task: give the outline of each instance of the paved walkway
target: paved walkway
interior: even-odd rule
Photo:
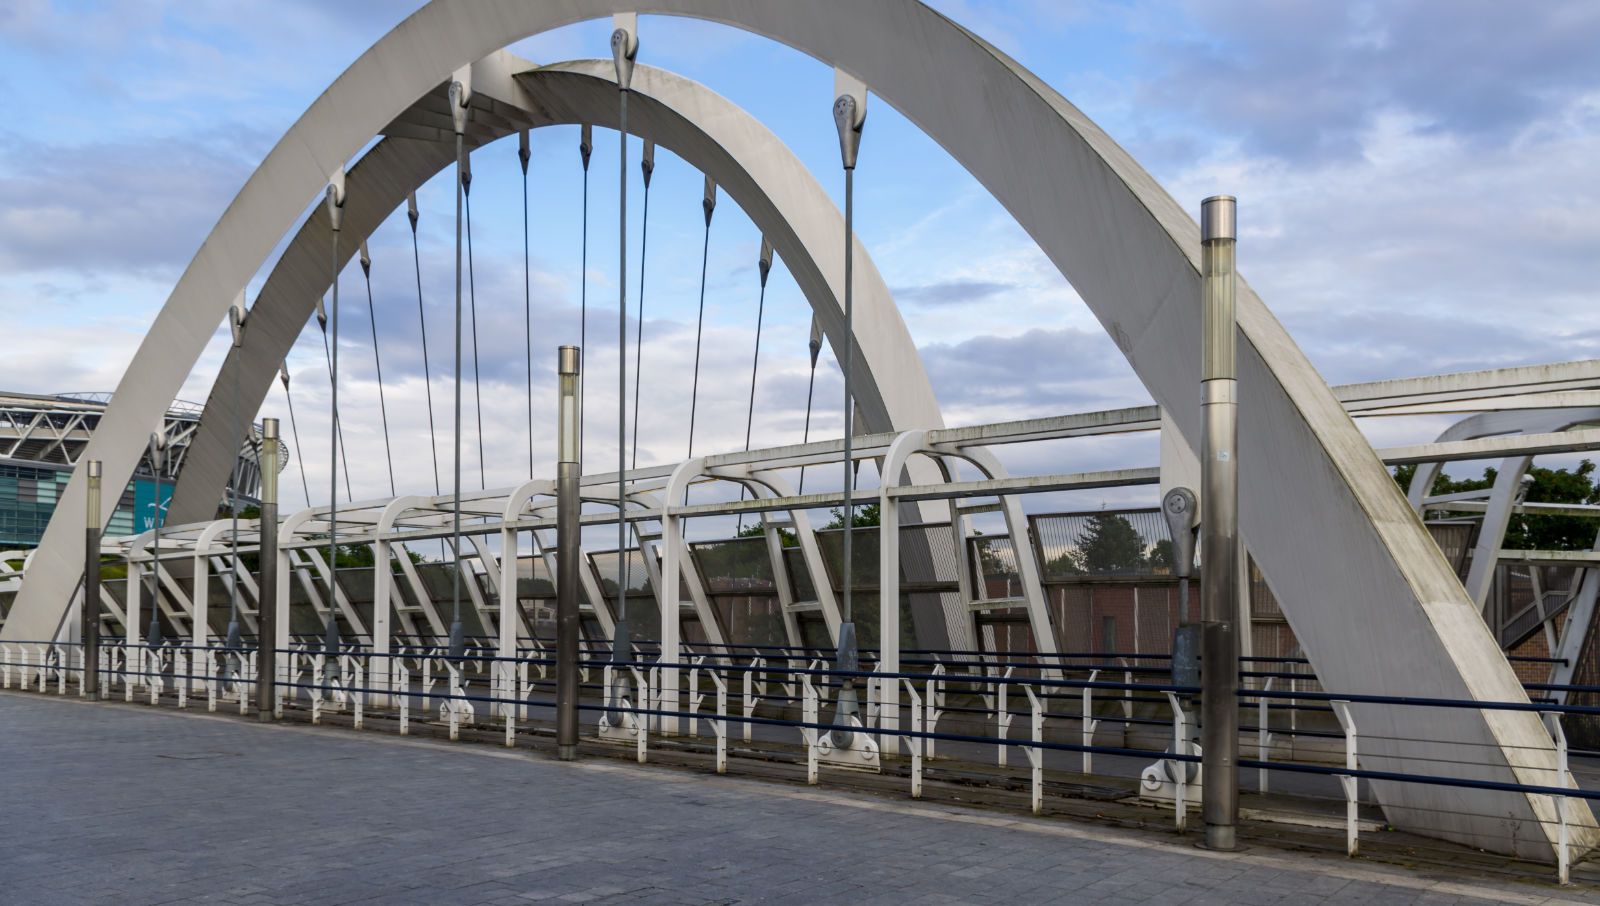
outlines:
[[[1075,824],[614,763],[563,764],[535,755],[329,729],[260,725],[227,717],[0,692],[0,903],[525,903],[529,901],[691,903],[1295,903],[1600,902],[1596,890],[1451,882],[1340,859],[1265,852],[1218,856],[1174,840]]]

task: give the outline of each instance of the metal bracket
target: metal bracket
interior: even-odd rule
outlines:
[[[229,321],[233,348],[240,348],[243,344],[243,330],[248,314],[245,307],[245,291],[242,289],[229,309]]]
[[[836,68],[833,113],[839,135],[843,167],[848,170],[855,169],[866,112],[868,91],[864,82]]]
[[[331,174],[325,194],[325,200],[329,216],[331,229],[335,232],[340,232],[342,225],[342,211],[346,198],[345,171],[342,165]]]
[[[629,90],[639,46],[637,13],[618,13],[613,16],[614,29],[610,40],[616,72],[616,78],[619,88],[623,91]]]

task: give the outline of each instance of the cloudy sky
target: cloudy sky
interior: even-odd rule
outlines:
[[[1144,0],[945,0],[934,5],[1016,57],[1090,115],[1187,206],[1221,190],[1241,197],[1241,268],[1331,383],[1600,356],[1600,4],[1441,0],[1359,3]],[[8,0],[0,5],[0,86],[14,111],[0,126],[0,307],[10,328],[0,388],[35,393],[112,389],[181,270],[254,166],[324,87],[418,2],[287,0]],[[1062,276],[969,175],[886,104],[872,106],[858,173],[858,231],[896,295],[951,423],[968,423],[1147,403],[1149,397]],[[551,411],[552,348],[577,339],[583,286],[590,298],[591,413],[615,413],[615,134],[596,137],[588,278],[580,269],[581,176],[576,128],[536,131],[529,187],[536,412]],[[528,471],[520,180],[514,140],[474,155],[474,233],[486,482],[509,485]],[[750,111],[787,142],[837,199],[841,194],[828,67],[784,47],[716,25],[646,17],[640,60],[691,76]],[[662,152],[651,195],[639,463],[674,461],[685,454],[701,255],[700,174]],[[725,198],[711,226],[696,450],[742,447],[757,303],[757,231]],[[400,491],[432,486],[410,234],[402,210],[372,237],[372,288]],[[799,440],[805,417],[809,312],[780,261],[767,294],[753,439],[758,446]],[[342,406],[357,498],[388,494],[366,295],[358,267],[343,275]],[[451,184],[438,179],[422,192],[421,256],[436,418],[448,423]],[[288,361],[311,498],[327,497],[327,374],[314,321]],[[1011,453],[1015,464],[1057,470],[1155,464],[1149,438]],[[512,47],[535,62],[607,56],[608,23],[586,23]],[[813,436],[838,433],[841,383],[827,353],[817,375]],[[203,401],[221,359],[224,329],[186,383],[182,397]],[[596,414],[591,470],[614,462],[613,423]],[[1437,422],[1374,427],[1378,440],[1424,439]],[[466,471],[477,485],[474,393],[468,385]],[[262,414],[287,417],[284,394],[275,388]],[[539,429],[534,459],[549,462],[554,440]],[[637,292],[639,248],[630,251],[630,296]],[[288,502],[299,503],[300,478],[288,476]]]

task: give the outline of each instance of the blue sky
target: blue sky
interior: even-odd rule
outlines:
[[[1509,4],[1468,0],[1354,3],[960,0],[933,4],[1014,56],[1090,115],[1187,206],[1221,190],[1241,196],[1241,268],[1331,383],[1600,355],[1600,54],[1600,4]],[[0,128],[0,305],[16,344],[0,363],[0,387],[38,393],[112,388],[178,274],[253,167],[326,84],[418,3],[291,0],[144,0],[134,3],[11,0],[0,7],[0,87],[14,111]],[[1145,403],[1149,398],[1075,294],[1004,211],[938,147],[881,101],[872,105],[858,175],[858,231],[899,300],[951,422],[966,423]],[[689,75],[752,112],[790,145],[837,198],[841,192],[828,67],[782,46],[720,26],[646,16],[640,61]],[[514,140],[474,155],[474,222],[490,485],[510,483],[526,471],[520,181]],[[640,463],[682,457],[699,272],[701,175],[663,152],[652,188]],[[725,197],[712,224],[698,450],[741,446],[756,302],[757,231]],[[530,179],[537,376],[548,376],[550,351],[577,334],[579,174],[576,129],[538,130]],[[427,474],[426,419],[408,231],[402,210],[372,238],[373,289],[401,471]],[[798,441],[804,416],[808,310],[780,263],[768,292],[755,437],[757,445]],[[615,134],[599,134],[593,166],[590,265],[592,410],[613,412],[615,271]],[[382,454],[361,273],[346,271],[345,432],[353,453]],[[423,191],[422,249],[437,400],[446,398],[451,186],[438,180]],[[314,324],[289,360],[312,488],[326,488],[326,373]],[[512,47],[536,63],[607,55],[608,23],[585,23]],[[1048,470],[1154,464],[1154,445],[1146,439],[1084,443]],[[817,381],[816,434],[837,434],[840,382],[827,355]],[[182,393],[203,400],[223,352],[220,333]],[[1383,442],[1423,439],[1438,423],[1416,420],[1371,428]],[[388,493],[382,470],[356,470],[357,497]],[[1011,452],[1020,469],[1047,461],[1045,451]],[[282,393],[272,393],[263,414],[285,416]]]

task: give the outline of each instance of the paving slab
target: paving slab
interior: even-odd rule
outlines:
[[[328,728],[261,724],[232,717],[7,692],[0,702],[0,902],[36,904],[117,903],[946,903],[1600,903],[1600,890],[1455,878],[1328,856],[1256,850],[1234,854],[1210,853],[1180,841],[1083,824],[607,761],[563,763],[539,754]]]

